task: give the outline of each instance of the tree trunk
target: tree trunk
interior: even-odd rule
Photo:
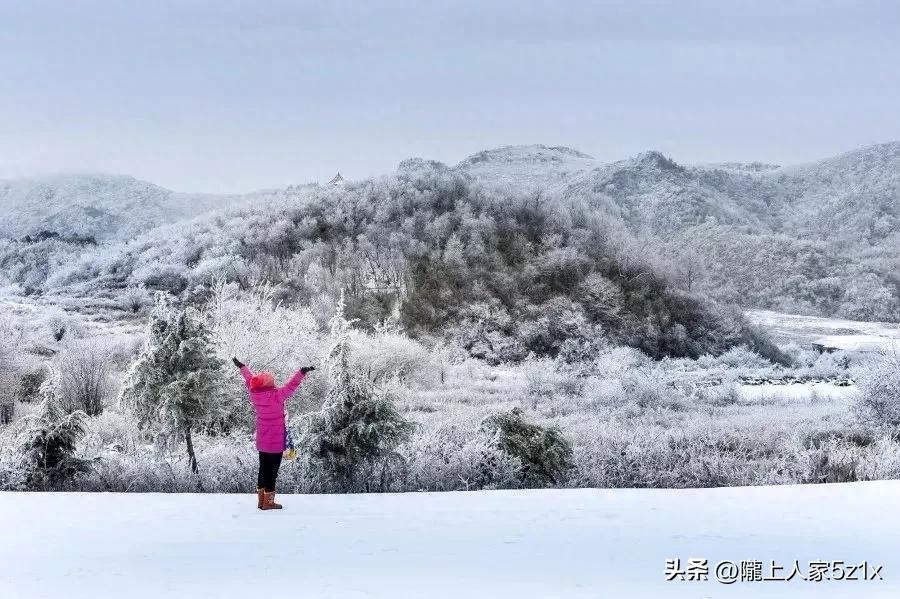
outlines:
[[[192,442],[191,429],[191,425],[185,425],[185,439],[187,451],[192,472],[196,475],[199,472],[198,465]]]

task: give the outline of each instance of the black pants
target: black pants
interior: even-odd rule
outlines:
[[[259,451],[259,471],[257,484],[257,488],[263,488],[267,492],[274,492],[278,472],[282,458],[282,452],[273,453]]]

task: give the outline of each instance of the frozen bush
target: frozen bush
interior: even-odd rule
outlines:
[[[744,346],[735,346],[719,356],[718,360],[723,364],[731,368],[746,369],[758,369],[770,367],[771,363],[757,353]]]
[[[702,400],[715,406],[722,407],[734,405],[738,404],[741,399],[740,388],[736,383],[732,382],[698,389],[698,395]]]
[[[546,487],[563,485],[572,467],[572,447],[557,427],[549,428],[527,422],[520,409],[515,408],[509,412],[495,414],[482,421],[481,429],[493,433],[498,448],[520,461],[521,469],[518,482],[522,487]]]
[[[599,376],[607,378],[620,378],[628,372],[650,363],[650,359],[639,350],[633,348],[621,346],[616,346],[604,350],[598,354],[594,361],[593,369]]]
[[[606,378],[590,377],[584,380],[582,391],[582,396],[589,406],[594,408],[601,407],[609,407],[622,405],[626,397],[624,388],[620,379],[616,378]]]
[[[123,291],[120,297],[122,308],[134,314],[138,314],[153,303],[153,299],[151,293],[142,285],[135,285],[127,288]]]
[[[374,382],[396,377],[405,382],[418,386],[430,386],[436,383],[439,377],[438,369],[427,349],[418,342],[396,332],[377,329],[375,334],[371,335],[361,331],[351,331],[350,341],[355,359],[361,368]]]
[[[808,462],[807,469],[802,482],[807,483],[831,483],[852,482],[863,480],[860,476],[859,470],[862,457],[862,453],[857,445],[836,439],[831,439],[819,443],[817,447],[810,450],[807,455]]]
[[[26,402],[30,402],[36,399],[41,384],[46,380],[47,370],[43,365],[41,367],[24,373],[21,378],[18,396],[21,401]]]
[[[658,371],[643,368],[629,373],[622,378],[622,382],[626,398],[644,409],[653,408],[666,408],[674,410],[684,409],[684,396],[670,383],[663,378]]]
[[[20,388],[23,365],[21,342],[23,336],[20,329],[13,324],[12,319],[4,318],[0,321],[0,424],[11,422],[15,399],[20,397]]]
[[[27,489],[27,479],[25,470],[21,458],[8,441],[9,434],[4,434],[4,430],[0,430],[0,491],[19,491]]]
[[[571,397],[580,395],[584,381],[573,372],[560,370],[556,361],[546,358],[532,359],[523,362],[522,367],[526,381],[526,392],[531,409],[536,409],[540,403],[552,400],[557,401],[565,397]]]
[[[447,422],[424,431],[399,448],[407,465],[406,490],[425,491],[443,491],[512,488],[519,486],[522,469],[520,460],[499,448],[493,433],[483,430],[471,430],[465,423]]]
[[[808,368],[808,374],[814,377],[823,378],[845,375],[850,365],[850,358],[846,352],[840,351],[835,352],[825,352],[820,354],[812,365]]]
[[[862,369],[859,382],[859,391],[855,406],[856,414],[864,421],[871,422],[877,425],[893,428],[900,426],[900,356],[895,353],[876,358]]]
[[[89,416],[95,416],[100,414],[112,393],[112,386],[110,378],[109,359],[107,352],[94,343],[69,343],[57,360],[56,367],[60,380],[60,392],[64,408],[68,411],[81,410]]]
[[[290,376],[300,365],[313,363],[315,357],[321,354],[322,345],[315,318],[308,309],[295,309],[276,303],[273,299],[271,286],[258,286],[248,293],[240,294],[235,286],[221,280],[215,284],[206,314],[216,337],[216,348],[220,358],[227,361],[233,356],[238,357],[255,371],[268,370],[283,378]]]
[[[132,413],[115,409],[108,409],[98,416],[86,419],[84,426],[84,435],[79,445],[79,454],[88,459],[109,452],[123,453],[136,451],[142,436],[137,425],[137,420]]]

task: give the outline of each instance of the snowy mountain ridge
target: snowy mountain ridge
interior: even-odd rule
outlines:
[[[216,208],[233,206],[242,203],[242,196],[186,193],[178,193],[127,175],[80,174],[61,174],[0,181],[0,237],[19,237],[38,234],[43,231],[62,235],[94,238],[98,241],[128,238],[154,227],[192,217]]]
[[[165,225],[188,222],[193,217],[243,205],[252,205],[252,214],[261,218],[277,204],[294,204],[317,198],[329,206],[351,195],[364,204],[381,183],[406,181],[421,190],[452,179],[510,197],[539,195],[622,227],[646,244],[645,253],[659,257],[678,285],[730,304],[804,314],[897,322],[900,312],[900,142],[872,145],[812,163],[779,167],[763,163],[681,164],[658,151],[647,151],[617,162],[604,162],[568,147],[541,145],[507,146],[475,153],[452,166],[433,160],[411,158],[401,162],[395,173],[339,185],[306,185],[239,196],[181,194],[129,177],[105,175],[56,176],[0,182],[0,238],[39,239],[123,241]],[[36,282],[48,279],[45,271],[37,272],[21,247],[8,247],[6,265],[12,280],[24,280],[26,271],[35,271]],[[297,223],[277,223],[276,228],[292,229]],[[154,238],[164,238],[168,233],[159,230]]]

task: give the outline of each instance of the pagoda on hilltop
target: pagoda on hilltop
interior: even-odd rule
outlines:
[[[343,184],[345,180],[341,175],[339,171],[329,182],[328,184],[334,186],[339,186]]]

